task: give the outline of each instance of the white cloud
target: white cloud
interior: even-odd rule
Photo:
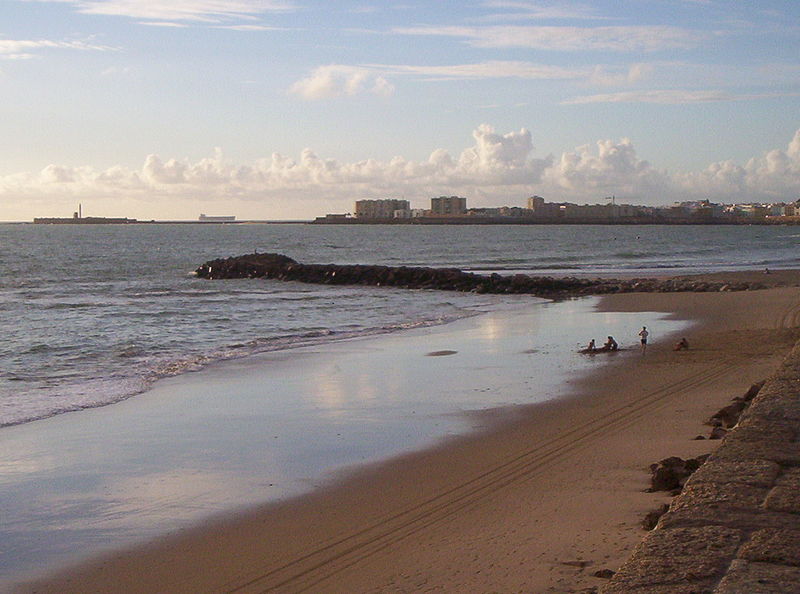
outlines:
[[[357,66],[335,65],[329,65],[316,68],[309,77],[299,80],[291,86],[290,92],[308,100],[315,100],[346,96],[352,96],[364,93],[386,96],[391,95],[394,91],[393,85],[382,76],[371,69]]]
[[[252,19],[266,13],[283,12],[294,10],[294,3],[280,0],[70,0],[81,13],[87,14],[126,17],[151,21],[187,21],[215,23],[233,20]]]
[[[380,10],[375,6],[359,6],[350,9],[349,12],[353,14],[371,14],[376,13]]]
[[[601,86],[614,86],[629,85],[638,82],[649,75],[653,71],[653,66],[649,64],[638,63],[630,66],[626,72],[610,71],[606,66],[598,65],[594,68],[588,82],[594,85]]]
[[[128,76],[132,75],[136,71],[130,67],[122,67],[112,66],[101,71],[100,75],[104,77],[111,77]]]
[[[750,94],[736,94],[718,90],[643,90],[576,97],[562,101],[563,105],[574,105],[600,103],[647,103],[676,105],[681,104],[701,103],[731,101],[742,101],[799,96],[800,93],[772,93]]]
[[[308,100],[316,100],[369,93],[381,95],[389,95],[394,92],[394,86],[384,77],[388,75],[401,76],[414,76],[434,81],[513,78],[527,80],[576,80],[595,85],[625,85],[637,82],[652,70],[652,66],[645,64],[633,64],[623,71],[617,71],[602,65],[591,68],[566,68],[520,61],[487,61],[478,63],[441,65],[412,65],[366,64],[357,66],[334,64],[318,67],[307,77],[291,85],[290,92]]]
[[[632,143],[628,138],[616,143],[610,140],[604,140],[596,142],[597,152],[593,152],[589,145],[579,147],[572,152],[564,152],[561,157],[546,173],[545,182],[553,188],[559,188],[566,191],[571,195],[597,196],[598,192],[628,195],[648,195],[655,191],[660,191],[669,184],[665,174],[654,169],[647,161],[639,159]]]
[[[188,25],[184,23],[169,21],[140,21],[136,24],[155,27],[172,28],[188,28]]]
[[[105,51],[113,51],[115,48],[108,46],[80,40],[66,41],[40,40],[22,40],[0,39],[0,59],[28,59],[34,57],[36,53],[49,50]]]
[[[729,160],[711,164],[701,172],[676,175],[676,183],[690,192],[698,194],[705,192],[711,195],[725,195],[741,197],[751,197],[755,199],[796,200],[800,193],[800,130],[797,129],[786,150],[778,149],[770,150],[762,156],[752,158],[743,167]]]
[[[312,149],[304,149],[296,160],[278,153],[247,164],[230,163],[219,148],[209,157],[194,161],[147,156],[139,169],[119,165],[103,170],[85,167],[48,166],[38,172],[0,176],[0,197],[4,206],[0,218],[9,220],[12,206],[60,203],[68,209],[78,200],[103,202],[114,195],[114,204],[126,204],[141,210],[155,202],[174,208],[181,203],[189,213],[200,210],[199,202],[237,201],[241,208],[262,212],[281,213],[287,218],[351,210],[354,198],[403,194],[421,205],[429,196],[450,193],[468,196],[471,205],[523,204],[526,197],[536,193],[554,201],[595,202],[613,193],[623,200],[645,204],[662,204],[690,198],[708,198],[722,202],[761,200],[795,200],[800,193],[800,129],[785,149],[772,149],[742,165],[729,161],[715,163],[698,172],[668,174],[638,156],[632,140],[604,140],[553,156],[535,157],[531,132],[525,129],[502,134],[483,124],[473,131],[473,144],[456,155],[438,148],[426,159],[415,161],[399,156],[386,160],[369,159],[347,163],[319,156]]]
[[[490,126],[484,125],[473,131],[474,144],[456,157],[441,149],[434,150],[428,159],[419,162],[397,157],[384,162],[372,159],[349,163],[322,158],[310,149],[304,150],[296,160],[277,153],[246,165],[236,165],[227,161],[219,149],[212,156],[193,162],[148,155],[140,170],[117,166],[101,171],[88,167],[70,168],[50,164],[38,173],[19,174],[0,177],[0,197],[35,200],[58,196],[70,201],[83,196],[88,197],[113,195],[150,201],[155,197],[189,198],[210,200],[222,197],[238,197],[250,200],[261,200],[268,196],[297,192],[314,196],[347,197],[348,205],[353,195],[368,195],[390,192],[402,187],[428,192],[440,192],[448,188],[458,189],[520,186],[519,192],[526,192],[522,188],[538,182],[551,159],[533,159],[532,135],[526,130],[499,135]]]
[[[264,25],[246,24],[239,25],[220,25],[215,28],[228,30],[241,31],[259,32],[266,31],[281,31],[286,30],[285,28],[268,26]]]
[[[556,51],[590,51],[605,50],[625,52],[648,52],[672,49],[691,49],[709,35],[698,31],[667,26],[616,26],[594,27],[532,26],[490,26],[486,27],[436,26],[394,28],[393,33],[407,35],[456,37],[465,39],[472,46],[483,48],[526,48]]]
[[[434,66],[412,65],[367,65],[367,67],[376,69],[395,74],[406,74],[415,75],[443,80],[454,79],[518,78],[522,79],[567,80],[588,78],[591,74],[591,70],[582,68],[576,69],[565,68],[520,61],[486,61],[480,63]]]
[[[572,20],[579,19],[596,19],[600,18],[592,8],[585,5],[574,5],[568,6],[562,3],[555,3],[544,4],[540,2],[501,0],[493,0],[482,3],[486,7],[506,11],[479,18],[483,21],[498,20],[519,20],[568,19]]]

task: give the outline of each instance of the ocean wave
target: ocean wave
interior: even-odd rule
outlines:
[[[323,328],[313,328],[298,334],[287,334],[271,337],[257,338],[244,342],[232,343],[210,351],[189,356],[171,359],[154,363],[146,375],[149,381],[198,370],[215,363],[271,352],[318,346],[341,341],[383,335],[405,330],[441,325],[466,317],[480,314],[479,310],[459,316],[449,316],[370,328],[339,329]]]
[[[36,303],[32,304],[34,307],[45,310],[71,310],[93,308],[102,308],[111,307],[115,304],[101,301],[87,301],[85,302],[68,302],[46,303]]]
[[[611,257],[617,259],[625,261],[626,260],[638,260],[652,257],[652,253],[644,251],[624,251],[622,252],[617,252],[612,254]]]
[[[4,374],[3,380],[31,386],[27,391],[23,385],[10,392],[18,397],[6,395],[0,400],[0,427],[22,424],[70,412],[114,404],[147,391],[160,379],[197,371],[218,363],[273,352],[324,345],[344,341],[388,334],[400,331],[439,325],[483,313],[490,303],[475,303],[475,308],[453,308],[449,314],[423,319],[364,328],[351,325],[337,329],[324,327],[308,328],[301,332],[284,334],[230,343],[213,349],[181,356],[167,354],[159,355],[138,345],[123,345],[112,353],[113,357],[126,360],[125,366],[112,371],[112,376],[89,379],[76,372],[79,368],[63,372],[56,381],[49,381],[53,377],[36,375]],[[30,354],[51,352],[65,349],[40,343],[29,348]]]
[[[38,343],[32,345],[26,349],[21,351],[21,355],[50,354],[58,354],[65,355],[68,353],[76,351],[76,347],[72,345],[52,345],[45,343]]]
[[[61,414],[113,404],[143,392],[149,387],[147,381],[140,378],[132,377],[128,378],[118,378],[98,379],[71,384],[61,385],[59,398],[36,399],[7,397],[0,400],[0,427],[12,426],[49,418]]]

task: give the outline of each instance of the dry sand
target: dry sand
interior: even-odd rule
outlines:
[[[594,571],[618,568],[645,533],[638,525],[646,512],[669,500],[665,494],[646,493],[650,464],[668,456],[692,457],[712,451],[719,442],[692,439],[709,431],[703,421],[754,383],[770,374],[800,335],[800,289],[787,287],[744,293],[684,294],[628,294],[604,298],[600,307],[610,311],[666,311],[697,322],[686,334],[692,349],[677,353],[656,338],[645,355],[611,358],[604,370],[572,384],[572,397],[559,402],[527,407],[512,420],[499,413],[491,431],[453,440],[434,450],[412,454],[350,475],[330,489],[219,522],[133,550],[109,556],[25,589],[40,592],[424,592],[576,592],[603,584]],[[800,284],[798,271],[756,276],[760,282]]]

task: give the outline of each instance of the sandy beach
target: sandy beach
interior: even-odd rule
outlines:
[[[710,431],[702,422],[753,383],[769,376],[800,335],[800,288],[784,286],[800,284],[800,272],[777,271],[770,275],[747,273],[774,288],[738,293],[625,294],[604,298],[599,307],[605,311],[664,311],[695,323],[686,333],[691,349],[674,353],[671,340],[654,340],[645,354],[611,360],[590,376],[572,381],[568,399],[516,408],[513,418],[497,412],[477,412],[488,431],[448,440],[441,446],[353,472],[331,487],[239,516],[216,521],[129,551],[113,554],[19,590],[41,592],[415,592],[431,590],[449,592],[577,592],[603,584],[594,571],[618,568],[644,534],[640,522],[645,513],[670,499],[664,494],[646,493],[650,464],[668,456],[692,457],[712,451],[719,442],[693,439]]]

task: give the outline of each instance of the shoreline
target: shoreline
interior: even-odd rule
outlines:
[[[692,441],[708,415],[770,373],[797,336],[796,328],[800,315],[800,288],[783,288],[742,293],[628,294],[603,298],[600,311],[669,311],[677,318],[698,320],[687,332],[692,350],[675,354],[657,339],[644,358],[617,360],[570,384],[572,395],[564,400],[515,408],[514,419],[506,418],[481,433],[452,438],[434,449],[408,454],[378,465],[356,470],[326,490],[219,521],[81,566],[19,591],[193,591],[224,590],[261,591],[276,587],[287,592],[313,586],[319,591],[405,591],[438,586],[450,591],[500,588],[505,590],[566,591],[603,584],[590,574],[597,569],[616,569],[645,534],[637,527],[642,515],[665,500],[663,495],[643,493],[649,463],[670,455],[687,457],[709,452],[718,442]],[[498,412],[479,413],[488,424]]]
[[[596,299],[558,303],[524,299],[451,323],[237,359],[160,381],[150,391],[117,404],[4,429],[0,435],[5,517],[0,522],[0,536],[7,546],[0,554],[0,591],[9,585],[200,524],[224,514],[309,492],[335,481],[338,469],[351,469],[432,447],[454,435],[469,433],[491,421],[466,411],[493,409],[491,423],[518,405],[561,396],[565,380],[605,362],[582,356],[572,350],[590,334],[604,337],[606,328],[633,330],[664,317],[653,313],[603,316],[593,311]],[[683,325],[663,321],[664,331]]]

